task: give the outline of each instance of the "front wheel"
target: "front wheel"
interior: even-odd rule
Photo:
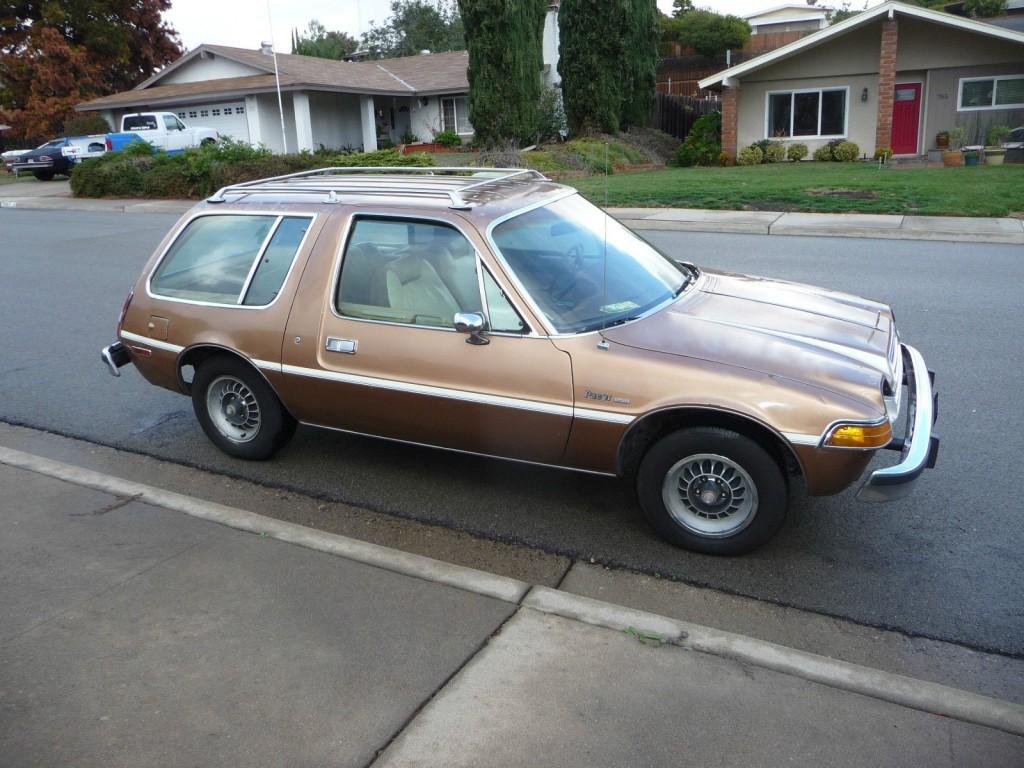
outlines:
[[[51,181],[55,175],[55,171],[34,171],[33,174],[37,180],[44,181]]]
[[[637,474],[637,492],[641,507],[649,523],[661,536],[677,546],[707,554],[736,555],[748,552],[762,545],[776,533],[785,519],[788,497],[786,482],[779,464],[760,444],[733,431],[717,428],[701,427],[678,431],[660,439],[644,456]]]
[[[290,440],[296,428],[296,422],[284,408],[273,390],[259,374],[243,361],[227,356],[215,356],[204,362],[197,370],[192,385],[193,409],[207,437],[224,452],[237,458],[252,460],[263,460],[271,457]]]

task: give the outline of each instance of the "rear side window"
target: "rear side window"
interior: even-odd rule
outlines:
[[[156,117],[152,115],[141,115],[137,116],[124,117],[123,128],[124,131],[140,130],[157,130],[157,124]]]
[[[268,215],[212,215],[194,219],[177,238],[151,278],[151,292],[170,298],[214,304],[260,306],[271,303],[278,294],[311,221],[310,217],[284,217]]]

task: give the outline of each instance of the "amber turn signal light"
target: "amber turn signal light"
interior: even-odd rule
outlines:
[[[828,447],[873,449],[883,447],[892,440],[892,429],[890,423],[887,421],[880,424],[839,424],[832,428],[826,437],[823,444]]]

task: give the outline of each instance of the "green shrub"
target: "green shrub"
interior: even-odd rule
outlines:
[[[190,149],[176,156],[156,151],[146,142],[129,145],[124,151],[110,153],[77,165],[71,175],[71,190],[76,197],[130,197],[187,198],[206,197],[223,186],[325,167],[390,166],[432,166],[435,162],[425,154],[401,155],[396,149],[384,149],[368,153],[352,153],[327,156],[307,151],[286,155],[274,155],[264,147],[255,148],[235,142],[223,142],[216,145]]]
[[[856,143],[848,141],[841,141],[832,148],[832,156],[835,161],[842,162],[852,162],[858,159],[860,152],[860,148]]]
[[[833,161],[832,151],[832,147],[827,144],[816,149],[813,154],[813,159],[816,161]]]
[[[872,158],[876,161],[888,162],[891,158],[893,154],[892,148],[887,147],[880,147],[875,150]]]
[[[439,133],[435,138],[435,142],[440,145],[446,147],[452,147],[461,146],[462,142],[461,138],[454,132],[449,130]]]
[[[716,112],[704,115],[695,122],[685,140],[676,150],[674,164],[680,166],[687,167],[697,165],[711,165],[715,163],[722,150],[721,145],[721,114]]]
[[[1006,141],[1011,133],[1009,126],[997,124],[990,127],[987,132],[986,137],[986,144],[989,146],[999,146]]]
[[[772,141],[767,144],[763,151],[763,161],[769,163],[775,163],[784,162],[786,158],[786,147],[780,142]]]
[[[738,165],[747,166],[760,164],[763,160],[764,154],[760,147],[755,145],[751,145],[740,150],[736,161]]]
[[[786,153],[787,158],[791,161],[798,162],[804,159],[808,155],[809,151],[807,145],[800,143],[795,143],[788,146]]]

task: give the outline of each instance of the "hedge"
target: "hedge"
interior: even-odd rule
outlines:
[[[364,153],[305,152],[275,156],[267,149],[229,140],[222,140],[216,144],[187,150],[174,156],[159,152],[146,142],[135,143],[119,152],[113,152],[77,165],[71,174],[71,190],[76,197],[100,197],[196,199],[208,196],[221,187],[252,180],[327,167],[433,166],[433,160],[425,154],[402,155],[395,148]]]

